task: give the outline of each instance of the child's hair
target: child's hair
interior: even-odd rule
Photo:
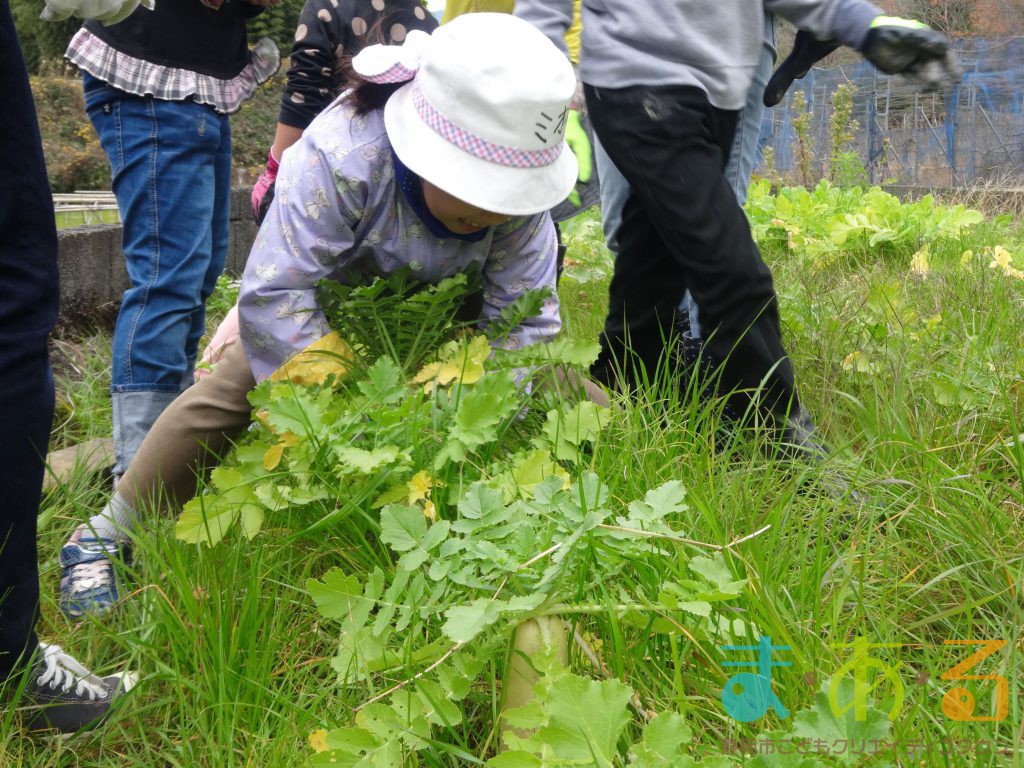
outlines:
[[[394,83],[380,84],[367,81],[352,67],[353,54],[346,51],[339,62],[341,76],[347,90],[344,101],[353,106],[356,114],[361,115],[382,108],[393,93],[407,83]],[[385,18],[381,17],[365,34],[365,45],[387,44],[387,39],[383,31]]]

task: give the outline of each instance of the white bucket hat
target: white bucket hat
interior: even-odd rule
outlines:
[[[384,109],[385,125],[391,145],[403,163],[421,177],[455,197],[488,212],[509,215],[528,215],[548,210],[565,199],[575,185],[578,163],[564,141],[567,110],[575,89],[575,76],[567,57],[529,23],[507,14],[477,13],[460,16],[429,35],[419,30],[410,32],[402,46],[372,45],[353,58],[354,69],[369,81],[379,83],[409,82],[390,97]]]

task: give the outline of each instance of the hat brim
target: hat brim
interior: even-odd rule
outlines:
[[[420,118],[413,101],[413,82],[397,90],[387,101],[384,111],[384,122],[390,143],[403,164],[422,178],[460,200],[488,212],[514,216],[533,215],[550,209],[565,200],[575,185],[578,173],[577,161],[568,146],[564,145],[559,157],[549,165],[535,168],[510,167],[477,157],[451,143],[435,131]]]

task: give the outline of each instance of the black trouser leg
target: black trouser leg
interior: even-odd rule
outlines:
[[[53,388],[49,368],[46,339],[56,317],[58,288],[57,269],[57,244],[53,210],[33,100],[7,0],[0,1],[0,139],[7,165],[4,182],[0,186],[0,399],[0,486],[4,495],[0,501],[0,684],[27,659],[37,644],[34,628],[38,612],[39,588],[36,543],[36,522],[46,450],[53,413]]]
[[[777,303],[770,272],[760,256],[744,214],[723,175],[738,113],[713,108],[702,91],[691,87],[600,89],[586,86],[587,103],[596,132],[612,161],[630,183],[632,193],[625,207],[619,235],[619,251],[610,288],[610,306],[594,376],[605,381],[608,369],[620,362],[627,343],[649,375],[665,351],[663,343],[673,332],[678,303],[688,287],[700,309],[706,353],[721,370],[719,389],[725,392],[740,390],[731,401],[742,413],[752,391],[763,386],[761,409],[781,413],[797,403],[793,369],[781,342]]]
[[[564,261],[567,250],[567,246],[564,244],[561,233],[559,223],[555,221],[554,226],[557,244],[556,267],[556,287],[560,283],[560,279],[564,270]]]
[[[665,352],[665,346],[675,332],[679,300],[687,288],[682,270],[665,268],[666,264],[662,258],[637,258],[636,254],[664,254],[665,248],[636,193],[632,193],[623,208],[619,237],[619,246],[609,287],[609,306],[601,341],[601,353],[591,370],[594,377],[606,385],[612,385],[621,377],[619,383],[627,387],[651,381]]]

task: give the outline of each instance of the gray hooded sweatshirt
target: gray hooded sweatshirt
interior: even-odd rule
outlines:
[[[652,86],[681,85],[699,87],[707,93],[710,103],[719,109],[738,110],[744,105],[763,42],[765,11],[777,14],[801,28],[859,49],[874,18],[883,12],[867,0],[582,0],[581,79],[594,87],[617,88],[640,85]],[[563,37],[572,20],[573,0],[517,0],[515,14],[535,25],[562,50],[566,50]]]

